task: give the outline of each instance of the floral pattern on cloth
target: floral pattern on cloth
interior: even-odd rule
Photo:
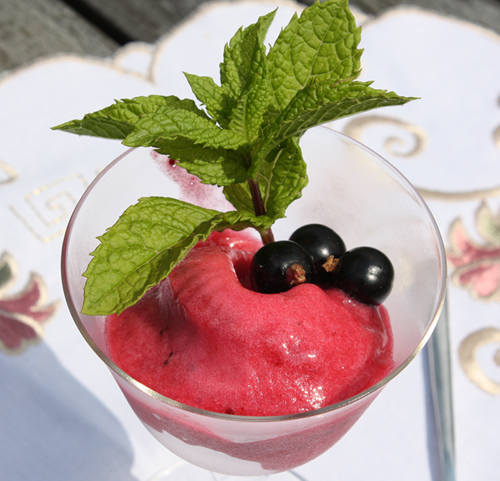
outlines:
[[[451,279],[457,287],[467,290],[478,301],[500,302],[500,213],[496,216],[486,202],[482,201],[475,214],[474,221],[475,229],[481,241],[476,242],[466,228],[462,218],[457,218],[451,225],[449,233],[449,246],[447,250],[447,259],[454,268],[451,274]],[[493,326],[486,326],[467,335],[461,342],[458,351],[460,365],[467,377],[481,390],[493,396],[500,396],[500,383],[493,374],[500,365],[500,351],[497,347],[500,342],[500,328]],[[485,352],[490,353],[485,358]],[[488,349],[491,345],[495,349]]]
[[[449,234],[448,260],[454,268],[450,277],[457,286],[470,291],[473,297],[479,300],[500,302],[500,215],[495,215],[486,203],[482,202],[475,216],[475,224],[477,232],[482,239],[482,243],[475,242],[467,231],[462,220],[458,218],[452,223]]]
[[[7,294],[16,279],[17,265],[14,259],[9,254],[4,252],[0,258],[0,350],[10,354],[20,354],[30,345],[39,342],[44,336],[44,324],[52,318],[56,312],[59,304],[57,301],[50,304],[45,304],[46,294],[46,289],[44,281],[39,275],[32,273],[30,278],[23,290],[13,295]]]

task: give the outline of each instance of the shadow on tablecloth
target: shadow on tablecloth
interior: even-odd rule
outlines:
[[[63,368],[49,348],[43,343],[25,352],[22,357],[0,355],[0,467],[2,479],[19,481],[30,480],[78,481],[82,480],[137,481],[130,473],[133,457],[132,447],[124,430],[112,413],[97,400],[94,396]]]

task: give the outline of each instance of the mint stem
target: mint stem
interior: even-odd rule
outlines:
[[[266,211],[259,186],[257,181],[250,179],[248,181],[253,202],[254,210],[257,216],[265,215]]]
[[[260,232],[261,238],[263,242],[263,244],[268,244],[274,242],[275,238],[271,228],[270,228],[263,232]]]
[[[256,216],[266,215],[266,212],[259,185],[258,186],[258,182],[250,178],[248,181],[252,198],[254,209]],[[264,231],[260,231],[261,238],[264,244],[268,244],[275,241],[274,236],[271,228]]]

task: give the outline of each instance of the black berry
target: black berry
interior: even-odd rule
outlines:
[[[286,291],[298,284],[310,282],[313,270],[312,261],[310,257],[307,253],[299,244],[289,241],[277,241],[265,245],[257,251],[252,260],[250,267],[250,275],[253,289],[261,293],[277,293]]]
[[[313,260],[314,274],[313,282],[317,284],[324,284],[328,282],[329,278],[328,272],[333,269],[337,261],[346,251],[345,245],[342,239],[337,233],[327,226],[319,224],[309,224],[299,228],[290,236],[290,240],[298,243],[306,250]]]
[[[394,276],[394,270],[392,264],[385,254],[374,248],[368,247],[359,247],[346,252],[340,259],[333,273],[333,282],[335,286],[343,290],[356,299],[366,304],[373,305],[379,305],[386,299],[392,288]]]

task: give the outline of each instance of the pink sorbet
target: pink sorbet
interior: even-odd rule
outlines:
[[[238,234],[231,243],[231,235],[217,234],[191,251],[161,284],[152,289],[136,304],[117,316],[110,316],[107,321],[106,334],[111,357],[119,367],[140,382],[162,395],[191,406],[214,412],[252,416],[284,415],[314,410],[348,399],[383,379],[393,369],[392,336],[388,314],[384,307],[367,306],[352,299],[336,288],[324,289],[312,284],[302,284],[280,294],[260,294],[249,289],[248,266],[259,243]]]

